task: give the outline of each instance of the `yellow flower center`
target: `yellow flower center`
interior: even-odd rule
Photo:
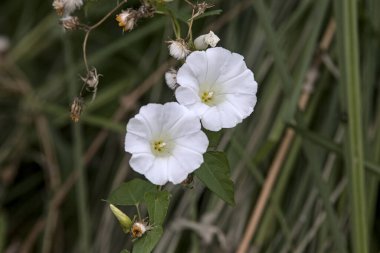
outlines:
[[[201,94],[201,98],[202,102],[206,104],[210,104],[212,102],[214,93],[213,91],[206,91]]]
[[[159,141],[155,141],[152,143],[153,151],[153,152],[158,155],[161,154],[161,155],[166,153],[167,149],[167,143],[163,142],[165,141],[160,140]]]

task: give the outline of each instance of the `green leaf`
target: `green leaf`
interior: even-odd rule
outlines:
[[[119,187],[112,192],[108,200],[111,203],[115,205],[138,205],[142,200],[143,202],[145,193],[153,191],[156,191],[156,187],[152,184],[140,179],[135,179],[125,183],[124,183]]]
[[[195,171],[195,175],[213,192],[222,199],[231,205],[235,205],[234,198],[234,187],[233,182],[230,177],[230,170],[227,158],[223,152],[209,151],[204,156],[204,162],[200,168]]]
[[[162,225],[165,219],[169,204],[170,194],[166,191],[158,191],[154,192],[149,192],[145,194],[145,200],[147,207],[149,215],[149,220],[150,222],[153,226]]]
[[[136,253],[148,253],[152,252],[152,251],[158,242],[162,235],[163,231],[162,227],[154,227],[153,229],[147,232],[144,236],[137,240],[134,244],[133,251],[131,252]]]

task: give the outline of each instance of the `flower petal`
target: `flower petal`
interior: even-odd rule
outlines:
[[[164,106],[165,108],[163,117],[166,119],[163,129],[170,134],[171,138],[174,139],[191,134],[201,131],[201,126],[199,118],[194,113],[190,111],[184,106],[180,105],[177,103],[166,103]]]
[[[187,66],[191,69],[193,74],[196,78],[198,81],[198,83],[202,83],[206,80],[207,70],[208,65],[207,62],[208,60],[205,51],[195,51],[188,56],[184,65],[182,66]],[[180,83],[177,78],[178,83],[181,85],[181,83]],[[183,67],[179,68],[182,69],[182,68]]]
[[[151,130],[146,123],[141,117],[137,117],[137,116],[131,119],[130,119],[127,125],[127,133],[132,133],[137,136],[139,136],[143,138],[150,139],[151,137]]]
[[[223,48],[219,47],[214,47],[216,48],[211,48],[206,51],[207,59],[207,74],[205,78],[205,82],[211,86],[212,86],[219,77],[221,74],[223,70],[222,66],[226,65],[226,60],[230,58],[231,56],[231,52]]]
[[[170,159],[168,161],[168,180],[174,184],[178,184],[184,181],[187,177],[189,173],[186,171],[175,157],[170,157]]]
[[[201,102],[199,96],[193,89],[187,88],[181,86],[176,89],[175,94],[177,101],[181,104],[186,105],[190,105],[199,102]]]
[[[148,140],[133,133],[129,132],[127,132],[125,139],[125,151],[131,153],[135,154],[136,153],[151,153],[151,149],[150,144]]]
[[[218,131],[222,128],[222,124],[219,113],[218,109],[215,105],[214,107],[210,107],[210,109],[208,110],[202,115],[201,120],[202,124],[204,128],[213,131]]]
[[[168,181],[168,162],[169,158],[167,157],[156,157],[150,169],[144,173],[145,176],[148,180],[154,184],[159,185],[163,185],[167,183]]]
[[[177,74],[177,82],[180,86],[192,89],[194,92],[198,92],[199,88],[199,82],[196,75],[195,75],[193,71],[189,66],[189,65],[185,63],[178,71]]]
[[[235,106],[236,109],[240,111],[244,118],[248,117],[253,111],[254,108],[256,103],[257,99],[255,95],[241,94],[228,94],[227,93],[226,98],[231,104]]]
[[[190,173],[198,169],[203,162],[203,154],[197,152],[184,146],[180,145],[176,145],[176,146],[172,153],[175,158],[184,170],[188,173]]]
[[[176,144],[198,153],[202,154],[206,152],[209,142],[209,141],[205,133],[201,131],[179,138],[175,139]]]
[[[140,154],[133,154],[129,162],[130,165],[133,170],[141,174],[143,174],[150,170],[153,165],[155,158],[152,154],[142,153],[138,153]]]
[[[163,117],[163,105],[159,104],[149,104],[140,108],[139,114],[135,116],[135,118],[145,122],[144,123],[150,130],[151,135],[150,133],[151,138],[154,138],[161,133],[163,123],[165,120]]]

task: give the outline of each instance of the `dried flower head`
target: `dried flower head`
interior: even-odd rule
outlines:
[[[177,83],[176,77],[177,75],[177,71],[175,69],[171,68],[165,74],[165,80],[168,87],[173,90],[178,86]]]
[[[196,6],[197,11],[197,15],[201,15],[202,14],[208,9],[214,7],[214,5],[213,4],[209,4],[205,2],[201,2],[203,3],[198,3]]]
[[[153,17],[155,12],[154,8],[152,6],[145,4],[144,4],[140,6],[138,10],[138,17],[148,18],[149,17]]]
[[[215,47],[220,40],[218,36],[216,35],[211,31],[207,34],[205,34],[200,36],[194,40],[194,44],[195,48],[199,50],[203,50],[207,48],[208,46]]]
[[[57,15],[62,16],[64,14],[65,4],[64,5],[64,0],[54,0],[52,4],[52,5],[55,10],[57,14]]]
[[[131,230],[131,234],[133,238],[139,238],[143,236],[146,232],[152,229],[152,227],[147,224],[147,223],[143,221],[138,221],[140,222],[135,222],[132,226]]]
[[[78,27],[80,23],[79,20],[79,18],[75,16],[67,16],[60,19],[60,23],[65,30],[67,31],[76,30]]]
[[[176,59],[179,60],[185,59],[187,55],[191,52],[183,39],[179,39],[177,40],[170,41],[168,42],[169,44],[168,48],[169,50],[169,54]]]
[[[93,92],[97,90],[97,88],[99,81],[99,77],[103,75],[97,73],[97,69],[94,67],[89,71],[88,72],[86,77],[81,77],[82,81],[85,83],[87,90]]]
[[[68,16],[77,9],[79,9],[83,4],[83,0],[54,0],[52,5],[53,7],[56,11],[59,16]]]
[[[84,101],[82,97],[75,97],[72,103],[71,108],[71,118],[74,122],[78,122],[83,109]]]
[[[136,11],[133,9],[127,9],[126,11],[122,11],[120,14],[116,15],[116,21],[117,21],[119,26],[123,28],[123,31],[131,31],[134,27],[136,23],[137,19],[137,11]]]

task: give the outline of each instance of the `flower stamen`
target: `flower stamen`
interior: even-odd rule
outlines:
[[[165,142],[161,141],[155,141],[153,144],[153,148],[156,152],[160,153],[164,151],[166,146],[168,145]]]
[[[201,95],[201,99],[203,103],[208,104],[212,102],[214,93],[213,91],[208,91],[210,92],[205,91],[207,92],[203,92]]]

